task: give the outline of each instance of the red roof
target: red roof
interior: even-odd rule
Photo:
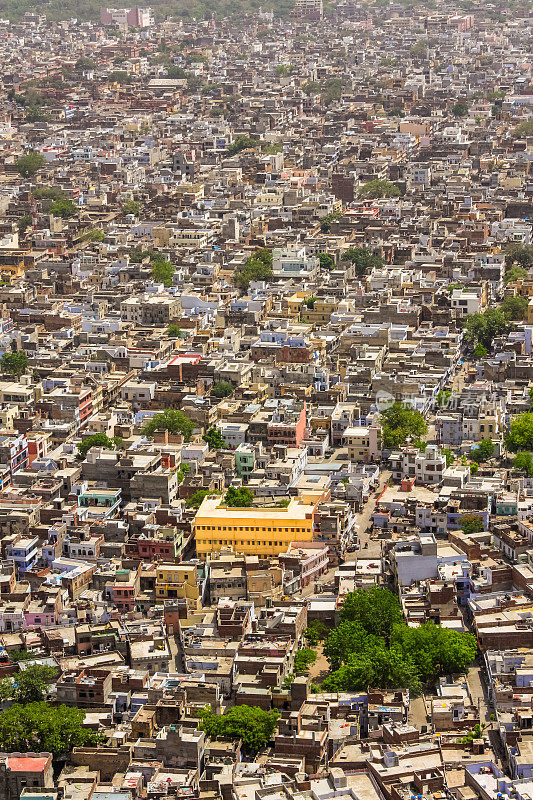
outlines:
[[[8,767],[15,772],[43,772],[49,759],[44,757],[8,757]]]

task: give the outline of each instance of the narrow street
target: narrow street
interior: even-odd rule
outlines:
[[[392,473],[388,470],[382,470],[379,479],[379,488],[374,492],[362,511],[356,515],[356,524],[358,528],[358,537],[360,546],[359,550],[352,553],[347,553],[346,557],[346,561],[354,561],[359,557],[377,558],[381,556],[381,542],[377,539],[371,539],[369,529],[371,522],[371,517],[374,511],[377,499],[381,492],[388,482]],[[365,543],[368,543],[368,548],[364,549]]]

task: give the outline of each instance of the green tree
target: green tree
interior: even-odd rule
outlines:
[[[251,490],[245,487],[240,488],[230,487],[224,497],[224,503],[229,507],[251,507],[253,504],[254,496]]]
[[[229,396],[233,395],[234,389],[233,384],[227,381],[219,381],[214,384],[211,390],[211,395],[217,398],[222,399]]]
[[[225,441],[222,436],[221,432],[218,428],[212,427],[207,429],[202,438],[209,445],[210,449],[214,450],[223,448],[227,446]]]
[[[140,213],[141,209],[141,205],[138,201],[128,200],[123,203],[122,209],[122,214],[126,215],[130,214],[136,217],[138,217]]]
[[[467,104],[463,102],[456,102],[452,108],[452,114],[456,117],[461,118],[467,116],[469,108]]]
[[[143,250],[142,248],[133,248],[129,253],[129,259],[131,263],[140,263],[151,255],[150,251]]]
[[[488,352],[487,348],[486,348],[480,343],[478,343],[474,349],[473,354],[474,358],[478,360],[482,360],[483,359],[487,356]]]
[[[331,77],[321,82],[320,87],[320,94],[323,105],[328,106],[332,103],[341,99],[342,93],[346,83],[345,79],[338,77]]]
[[[516,264],[507,269],[504,275],[504,283],[507,284],[511,282],[517,281],[524,280],[528,278],[528,269],[527,269]]]
[[[505,444],[510,451],[515,452],[529,450],[533,450],[533,412],[526,412],[516,416],[512,419],[509,432],[505,439]]]
[[[366,247],[349,247],[342,256],[342,261],[349,261],[354,265],[357,277],[362,278],[373,269],[383,266],[384,262],[380,255],[373,252]]]
[[[424,683],[434,681],[443,674],[463,673],[474,660],[477,650],[476,638],[471,634],[460,632],[439,626],[429,622],[415,628],[405,625],[399,625],[394,628],[391,640],[391,647],[401,649],[402,653],[414,663],[419,677]]]
[[[517,125],[513,131],[513,135],[518,138],[529,136],[533,136],[533,118],[525,120]]]
[[[347,662],[350,656],[355,652],[362,652],[377,646],[384,646],[384,640],[370,634],[360,621],[343,621],[333,630],[328,635],[323,650],[325,656],[328,660],[332,671],[339,669],[342,664]]]
[[[15,162],[15,166],[20,175],[25,178],[32,178],[43,168],[46,163],[45,157],[41,154],[34,151],[31,151],[22,156]]]
[[[484,529],[483,519],[478,515],[474,514],[464,514],[458,519],[460,529],[467,535],[483,531]]]
[[[22,350],[22,351],[4,353],[1,358],[1,367],[3,372],[6,372],[16,377],[20,377],[25,371],[28,365],[28,358],[26,352]]]
[[[447,408],[452,394],[451,390],[440,390],[437,395],[436,402],[438,408]]]
[[[5,678],[0,681],[0,697],[12,699],[16,702],[24,704],[43,701],[47,693],[49,685],[57,679],[58,673],[56,669],[48,665],[36,664],[29,666],[18,672],[14,678],[9,677]]]
[[[346,595],[341,610],[341,622],[357,622],[370,634],[387,640],[391,633],[393,625],[401,622],[403,618],[401,607],[397,597],[389,590],[378,587],[373,587],[369,590],[359,589]]]
[[[332,223],[340,220],[344,216],[342,212],[336,211],[337,212],[332,212],[324,216],[321,221],[321,233],[330,233]]]
[[[441,453],[445,456],[446,460],[446,467],[448,467],[453,463],[455,459],[453,454],[450,449],[446,448],[441,448]]]
[[[317,661],[317,655],[315,651],[309,648],[301,648],[295,653],[294,664],[294,670],[297,675],[303,675],[308,674],[310,666],[311,666]]]
[[[335,262],[333,258],[330,254],[326,253],[318,253],[317,256],[319,260],[320,266],[321,268],[329,270],[333,270],[335,266]]]
[[[62,200],[66,198],[65,194],[61,188],[54,186],[41,186],[43,187],[38,187],[32,190],[33,197],[40,200],[47,199],[57,201]]]
[[[181,336],[181,330],[178,325],[172,323],[168,326],[167,331],[167,336],[170,338],[180,338]]]
[[[75,69],[80,70],[88,70],[93,69],[95,65],[93,60],[87,57],[83,57],[78,58],[75,64]]]
[[[189,442],[196,424],[181,411],[174,409],[169,409],[162,412],[156,413],[142,429],[142,433],[147,436],[152,436],[156,431],[167,430],[170,434],[175,435],[181,434],[186,442]]]
[[[480,440],[478,444],[471,452],[471,458],[478,463],[488,460],[493,456],[495,449],[494,443],[491,438],[485,438]]]
[[[289,77],[294,71],[294,66],[290,64],[281,64],[276,66],[276,75],[282,77]]]
[[[302,85],[302,91],[307,95],[318,94],[320,90],[320,84],[315,81],[308,81]]]
[[[427,54],[427,46],[426,42],[420,40],[410,47],[410,53],[413,58],[419,59],[426,58]]]
[[[26,650],[13,650],[8,653],[9,660],[12,662],[15,662],[31,660],[36,658],[36,653]]]
[[[329,632],[329,628],[325,624],[318,620],[313,620],[303,632],[304,637],[309,645],[314,647],[317,646],[320,641],[326,638]]]
[[[509,269],[516,265],[527,271],[533,266],[533,245],[527,244],[514,243],[506,246],[505,257],[505,265]]]
[[[152,268],[152,277],[156,282],[161,283],[167,288],[172,286],[175,268],[170,262],[162,259],[153,261]]]
[[[267,248],[256,248],[253,254],[253,259],[261,261],[265,266],[272,267],[273,263],[273,258],[272,251]]]
[[[465,744],[471,745],[474,740],[477,739],[483,738],[483,733],[486,727],[486,723],[477,723],[472,729],[468,731],[466,735],[458,740],[460,743]],[[491,720],[493,719],[494,715],[491,715]]]
[[[528,306],[528,300],[524,297],[516,295],[508,295],[503,301],[500,307],[506,319],[512,321],[524,320],[527,316]]]
[[[108,74],[108,81],[111,83],[117,83],[122,85],[130,82],[130,77],[126,71],[122,70],[115,70]]]
[[[248,149],[252,149],[259,146],[261,143],[260,139],[253,138],[244,136],[239,136],[228,146],[227,151],[229,156],[235,155],[244,150]]]
[[[188,507],[199,508],[203,501],[205,497],[212,495],[220,495],[220,492],[211,490],[197,490],[192,496],[186,500],[186,506]]]
[[[69,199],[65,198],[66,199],[56,200],[51,204],[49,211],[50,214],[55,217],[59,217],[64,219],[69,218],[75,215],[77,211],[76,205]]]
[[[97,228],[94,228],[89,230],[82,234],[81,239],[85,241],[94,242],[102,242],[105,238],[104,232]]]
[[[359,189],[358,194],[359,198],[368,199],[393,198],[400,196],[401,192],[398,186],[389,181],[381,179],[375,179],[366,183]]]
[[[482,344],[490,352],[494,338],[503,335],[508,329],[508,322],[503,312],[500,308],[490,308],[482,313],[478,312],[467,316],[463,324],[465,332],[465,339],[469,348],[473,350],[478,343]]]
[[[78,452],[77,456],[78,460],[84,460],[89,450],[93,447],[100,447],[106,449],[113,450],[122,445],[122,441],[119,437],[109,438],[105,433],[96,433],[88,436],[84,437],[78,447]]]
[[[311,310],[313,309],[317,299],[317,297],[313,295],[310,296],[303,301],[303,305],[305,305],[307,309]]]
[[[421,689],[420,681],[417,675],[415,666],[411,660],[405,657],[399,649],[388,649],[384,647],[377,647],[360,653],[352,654],[347,663],[342,665],[339,669],[331,673],[322,684],[321,691],[365,691],[371,688],[378,688],[386,690],[403,688],[409,690],[414,695],[418,694]]]
[[[533,457],[531,451],[519,451],[516,456],[513,463],[514,469],[525,472],[528,477],[533,476]]]
[[[50,752],[55,759],[64,757],[71,753],[74,747],[99,745],[103,737],[82,725],[86,716],[83,710],[62,705],[54,707],[44,702],[31,702],[25,705],[15,704],[0,713],[0,747],[3,752]]]
[[[187,474],[190,474],[192,468],[186,463],[182,463],[177,471],[177,476],[178,484],[181,484]]]
[[[167,74],[169,78],[174,79],[186,79],[188,72],[183,68],[175,65],[171,65],[167,67]]]
[[[271,279],[273,275],[272,266],[266,263],[264,259],[255,256],[247,258],[243,266],[236,270],[233,276],[233,282],[239,289],[246,290],[252,281],[267,281]]]
[[[422,414],[418,411],[400,402],[395,402],[392,406],[384,411],[381,416],[383,432],[383,443],[385,448],[390,449],[396,449],[403,445],[409,437],[419,439],[427,434],[428,428],[427,424]]]
[[[233,707],[223,715],[215,715],[209,707],[201,711],[199,715],[201,720],[200,727],[209,738],[219,737],[234,740],[242,740],[243,748],[249,753],[254,755],[271,740],[277,725],[278,711],[266,711],[257,706],[241,705]]]

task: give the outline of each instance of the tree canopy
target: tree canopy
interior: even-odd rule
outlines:
[[[66,219],[73,216],[78,211],[76,206],[69,198],[61,198],[63,199],[54,200],[50,207],[49,211],[52,216]]]
[[[395,624],[402,622],[403,618],[401,607],[396,595],[386,589],[378,587],[373,587],[368,590],[361,589],[348,593],[344,600],[341,611],[341,622],[357,622],[369,634],[388,639]],[[347,629],[348,633],[353,629]]]
[[[214,384],[211,390],[211,395],[217,398],[221,399],[229,396],[233,394],[234,390],[233,384],[227,381],[219,381]]]
[[[100,447],[111,450],[116,449],[122,445],[122,440],[118,437],[109,438],[105,433],[96,433],[91,435],[84,437],[78,447],[78,459],[83,460],[86,456],[88,451],[93,447]]]
[[[223,715],[214,714],[209,707],[200,711],[200,728],[211,738],[218,737],[235,740],[242,740],[244,749],[251,754],[255,754],[271,740],[276,728],[278,716],[278,711],[266,711],[257,706],[240,705],[233,707]]]
[[[379,179],[375,179],[366,183],[359,189],[358,194],[359,198],[368,199],[394,198],[401,195],[401,191],[397,185],[387,180]]]
[[[505,443],[508,449],[514,452],[529,450],[533,450],[533,412],[526,412],[512,418],[509,432],[505,439]]]
[[[141,205],[138,201],[128,200],[124,202],[122,207],[122,211],[124,215],[130,214],[136,217],[140,214],[141,209]]]
[[[268,281],[273,277],[272,262],[272,255],[270,251],[265,248],[260,248],[255,251],[253,255],[246,259],[245,264],[234,272],[234,282],[237,287],[243,290],[247,290],[251,281]]]
[[[494,338],[503,334],[508,330],[508,322],[501,308],[489,308],[485,311],[468,315],[465,319],[463,325],[465,332],[465,339],[468,346],[472,351],[480,343],[487,351],[491,350]]]
[[[404,688],[418,694],[423,684],[433,682],[442,674],[463,672],[474,659],[476,652],[476,641],[474,636],[427,623],[417,628],[411,628],[404,623],[401,608],[397,597],[386,589],[375,587],[370,590],[358,590],[347,595],[341,610],[341,622],[326,638],[324,652],[333,670],[320,687],[325,691],[348,691],[372,688],[391,689]]]
[[[52,706],[44,702],[31,702],[25,705],[15,704],[0,713],[0,747],[3,752],[50,752],[55,759],[68,755],[75,747],[96,745],[102,741],[102,736],[83,726],[85,715],[83,710],[64,705]]]
[[[238,136],[227,148],[228,155],[232,156],[237,154],[242,151],[248,149],[252,149],[259,146],[261,143],[260,139],[243,136]]]
[[[329,633],[325,642],[323,651],[330,664],[332,670],[336,670],[349,660],[350,655],[356,652],[369,650],[377,646],[384,646],[384,639],[371,635],[360,621],[349,621],[347,620],[340,623],[334,630]]]
[[[298,675],[304,675],[308,673],[310,667],[317,661],[317,654],[312,648],[301,648],[295,653],[294,664],[294,672]]]
[[[25,351],[18,351],[16,352],[7,352],[2,355],[1,360],[1,367],[3,371],[18,377],[24,373],[28,364],[28,358]]]
[[[467,535],[483,531],[484,527],[483,521],[479,515],[473,514],[464,514],[459,519],[459,525],[461,529]]]
[[[505,256],[505,264],[508,269],[514,266],[517,266],[527,271],[533,266],[533,245],[531,244],[512,243],[506,247]]]
[[[199,508],[203,501],[205,497],[212,495],[218,495],[222,494],[218,491],[212,490],[197,490],[191,497],[186,500],[186,507]]]
[[[45,164],[46,160],[43,155],[34,151],[31,151],[20,157],[15,163],[15,166],[20,175],[25,178],[33,178]]]
[[[400,402],[395,402],[392,406],[385,410],[381,415],[381,420],[383,431],[383,444],[385,448],[392,449],[396,449],[403,445],[410,436],[419,439],[427,434],[428,428],[426,421],[421,413],[411,407]]]
[[[533,476],[533,456],[531,451],[519,451],[514,460],[513,465],[515,469],[520,471],[524,471],[528,477]]]
[[[156,413],[143,427],[142,432],[144,435],[151,436],[157,431],[166,430],[173,435],[182,434],[186,442],[190,441],[193,431],[196,426],[194,422],[179,410],[173,409],[169,409],[162,412]]]
[[[452,108],[452,113],[454,116],[459,118],[467,116],[469,108],[467,104],[463,102],[456,102]]]
[[[209,445],[210,449],[219,449],[223,448],[227,446],[219,428],[212,427],[207,429],[203,436],[203,440]]]
[[[230,487],[224,497],[224,503],[229,507],[248,507],[253,506],[254,496],[251,490],[245,487],[240,488]]]
[[[383,260],[380,255],[373,252],[366,247],[349,247],[342,256],[342,261],[349,261],[354,265],[357,276],[362,278],[373,269],[383,266]]]
[[[23,704],[43,701],[46,695],[49,685],[55,681],[58,675],[57,670],[48,665],[37,664],[31,665],[20,671],[13,677],[6,677],[0,681],[0,697],[12,699],[19,703]]]
[[[525,268],[516,264],[507,269],[504,275],[504,283],[507,284],[512,282],[526,279],[528,276],[528,270]]]
[[[471,450],[471,458],[475,461],[479,463],[487,460],[493,456],[495,449],[494,443],[491,438],[485,438],[480,440],[476,447]]]
[[[514,136],[519,137],[529,136],[533,135],[533,117],[520,123],[516,126],[513,132]]]
[[[510,321],[516,321],[523,320],[527,317],[528,303],[528,299],[524,297],[516,295],[508,295],[502,302],[500,307],[506,319]]]
[[[175,267],[168,261],[161,258],[154,260],[152,267],[152,277],[156,282],[161,283],[167,288],[172,286],[175,269]]]
[[[317,258],[319,259],[320,267],[324,269],[333,270],[335,266],[335,262],[333,257],[329,253],[317,253]]]

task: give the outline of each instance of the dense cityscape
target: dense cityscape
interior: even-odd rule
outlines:
[[[97,0],[1,1],[0,19],[0,800],[532,800],[533,780],[533,13],[528,3],[317,0],[157,0],[152,7],[106,8]]]

